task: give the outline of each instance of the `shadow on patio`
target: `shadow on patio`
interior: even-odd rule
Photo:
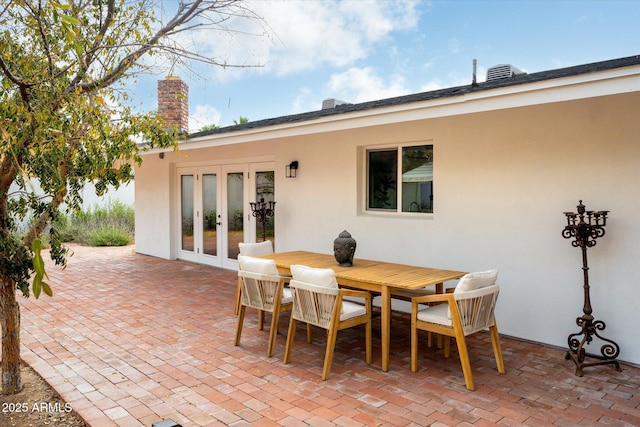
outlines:
[[[587,368],[583,378],[575,377],[573,363],[564,360],[564,350],[502,337],[507,375],[497,374],[488,334],[468,340],[477,391],[466,390],[457,354],[445,360],[441,351],[421,345],[418,373],[409,371],[409,317],[400,314],[392,318],[391,360],[389,373],[380,371],[380,332],[374,321],[373,365],[364,364],[364,333],[359,327],[339,333],[330,380],[319,381],[325,347],[318,332],[312,345],[306,343],[301,325],[290,364],[282,364],[289,314],[282,315],[274,357],[267,358],[268,325],[264,331],[257,331],[257,315],[248,311],[240,347],[233,346],[237,319],[233,314],[237,279],[236,272],[178,261],[167,261],[134,253],[132,248],[88,248],[76,246],[65,271],[51,265],[48,271],[55,298],[22,300],[22,357],[49,382],[90,426],[148,426],[166,417],[186,426],[248,425],[320,426],[325,425],[355,426],[498,425],[593,425],[640,426],[640,368],[623,364],[621,374],[609,366]]]

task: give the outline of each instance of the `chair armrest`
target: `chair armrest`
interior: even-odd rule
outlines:
[[[454,298],[453,293],[447,293],[445,294],[440,294],[426,295],[412,298],[412,303],[420,304],[433,303],[451,302],[455,302]]]
[[[365,291],[355,290],[342,288],[338,291],[341,297],[348,296],[353,297],[364,298],[366,302],[366,299],[371,300],[371,295],[369,292]]]

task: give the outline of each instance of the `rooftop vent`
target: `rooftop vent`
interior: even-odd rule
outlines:
[[[509,78],[526,73],[519,69],[509,64],[501,64],[494,66],[490,67],[487,71],[487,81],[490,81]]]
[[[334,98],[329,98],[322,101],[322,109],[331,109],[336,107],[340,105],[349,105],[349,103],[344,101],[338,100]]]

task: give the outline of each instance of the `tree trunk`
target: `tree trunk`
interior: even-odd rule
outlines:
[[[19,393],[22,389],[22,385],[20,369],[21,368],[20,347],[20,308],[16,296],[16,285],[8,277],[3,277],[0,289],[0,320],[2,331],[2,394],[8,395]]]

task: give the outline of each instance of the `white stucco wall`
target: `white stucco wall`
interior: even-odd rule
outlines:
[[[170,162],[165,162],[156,154],[147,156],[144,160],[144,167],[137,169],[135,173],[135,244],[136,252],[169,259],[174,259],[174,251],[170,243],[174,226],[173,221],[174,211],[171,207],[171,194],[174,189],[175,178],[171,172],[173,168]]]
[[[119,202],[129,206],[133,206],[135,198],[135,185],[133,180],[127,184],[120,187],[117,190],[111,186],[108,187],[108,191],[102,196],[97,196],[95,192],[95,188],[93,184],[89,183],[82,189],[83,205],[83,209],[87,210],[94,209],[97,207],[103,207],[115,202]]]
[[[468,271],[499,268],[501,291],[497,314],[500,333],[564,347],[569,333],[579,332],[574,320],[582,314],[583,293],[580,251],[560,235],[566,222],[563,211],[575,211],[580,198],[590,210],[611,210],[606,233],[589,252],[591,298],[595,317],[607,323],[603,336],[616,340],[622,349],[619,359],[640,364],[640,343],[628,329],[640,323],[636,301],[640,298],[639,274],[636,265],[640,255],[640,197],[640,125],[636,115],[640,104],[640,91],[625,94],[428,119],[311,134],[283,136],[254,143],[218,146],[189,153],[168,153],[161,161],[156,154],[150,155],[136,172],[136,249],[141,253],[170,258],[172,166],[192,162],[210,162],[273,155],[276,163],[276,251],[300,249],[331,253],[333,239],[345,228],[358,242],[356,257]],[[359,187],[363,172],[362,147],[417,141],[434,145],[434,215],[418,218],[362,214]],[[286,163],[299,160],[297,179],[284,178]]]

